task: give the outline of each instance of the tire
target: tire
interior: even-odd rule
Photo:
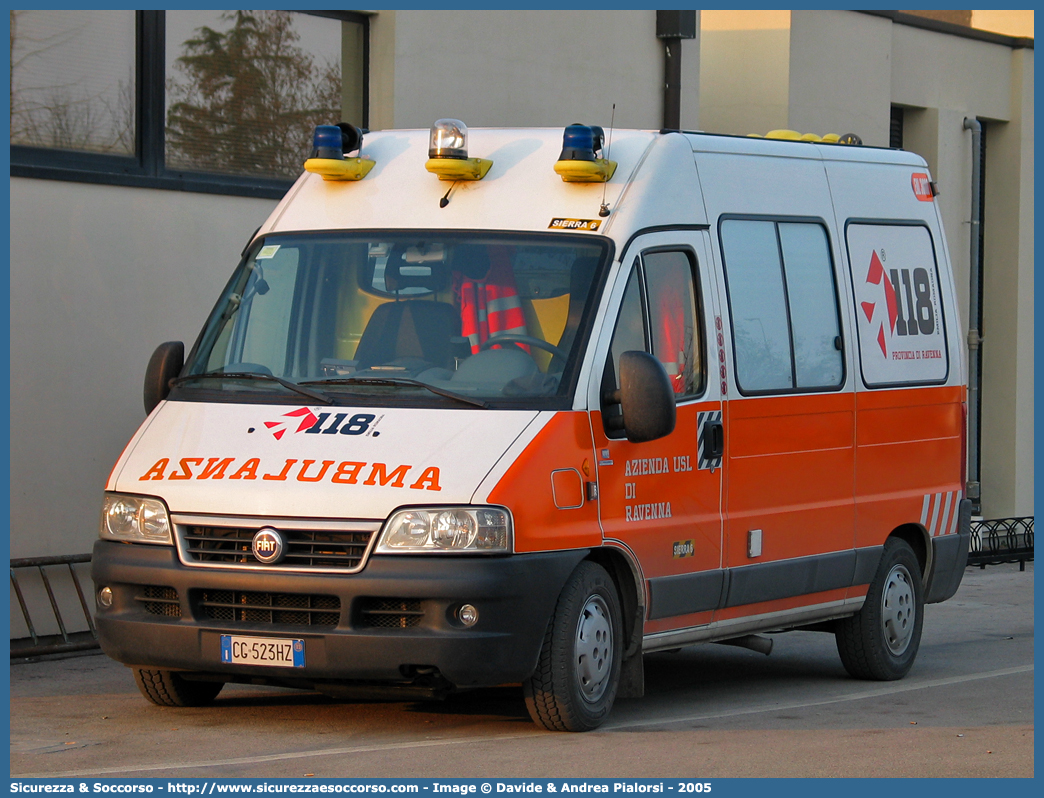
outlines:
[[[151,702],[159,706],[178,707],[196,707],[208,705],[212,702],[224,686],[223,682],[197,681],[190,681],[175,672],[164,670],[134,669],[135,680],[142,695]]]
[[[901,679],[908,673],[916,657],[921,637],[924,604],[920,565],[910,545],[899,538],[888,538],[877,571],[868,591],[865,603],[860,612],[837,623],[835,634],[838,653],[847,672],[855,678],[884,681]]]
[[[552,731],[588,731],[601,725],[609,715],[618,690],[624,641],[622,630],[620,603],[614,583],[607,572],[595,563],[585,560],[574,570],[559,597],[545,634],[536,670],[522,685],[530,716],[537,725]]]

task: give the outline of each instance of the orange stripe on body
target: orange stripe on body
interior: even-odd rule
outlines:
[[[964,438],[962,402],[965,394],[964,386],[938,387],[857,392],[856,397],[857,419],[856,476],[856,547],[880,545],[893,530],[904,523],[922,523],[932,537],[946,533],[955,512],[955,493],[960,490],[962,445]],[[950,513],[945,512],[949,501]]]
[[[513,514],[516,552],[548,551],[600,546],[602,539],[598,518],[596,501],[586,501],[579,509],[561,510],[556,508],[552,491],[552,471],[572,468],[584,475],[584,480],[593,480],[593,450],[587,413],[582,411],[564,411],[556,413],[511,465],[489,495],[488,503],[507,506]],[[586,461],[589,474],[584,474],[583,466]]]

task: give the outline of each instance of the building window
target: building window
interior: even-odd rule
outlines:
[[[133,11],[41,10],[10,10],[10,100],[11,144],[40,148],[49,148],[133,156],[136,132],[135,95],[135,16]]]
[[[173,11],[166,12],[166,120],[165,155],[168,168],[203,172],[295,178],[309,153],[314,126],[341,121],[341,30],[328,19],[270,10],[217,12]]]
[[[309,155],[314,125],[346,121],[365,128],[367,121],[368,17],[350,12],[297,12],[270,11],[11,11],[11,175],[278,198],[285,192]]]
[[[889,148],[902,149],[904,140],[904,108],[900,106],[892,106],[890,116]]]

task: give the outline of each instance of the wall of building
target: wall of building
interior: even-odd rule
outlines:
[[[163,341],[180,340],[190,347],[237,262],[245,242],[274,206],[275,201],[12,177],[10,181],[10,384],[10,554],[11,558],[88,553],[96,540],[103,487],[114,462],[144,417],[142,387],[145,368],[154,348]],[[23,586],[38,635],[57,633],[44,589],[31,573]],[[71,582],[55,573],[57,599],[71,631],[86,628]],[[14,595],[11,599],[11,637],[28,635]]]
[[[699,130],[737,135],[762,134],[788,126],[790,53],[790,11],[715,11],[701,11],[700,52],[700,107]]]
[[[979,115],[995,119],[1008,119],[1011,114],[1011,48],[998,44],[954,36],[892,23],[887,20],[871,17],[889,26],[891,39],[891,99],[893,103],[917,107],[932,107],[974,111]]]
[[[96,537],[101,494],[110,469],[143,417],[142,386],[145,368],[154,347],[167,340],[183,340],[189,348],[232,271],[249,236],[275,206],[273,201],[12,177],[10,264],[11,318],[11,557],[88,552]]]
[[[458,14],[420,10],[405,12],[378,12],[371,20],[371,67],[370,120],[372,129],[429,127],[437,118],[460,118],[470,127],[495,126],[564,126],[573,122],[608,126],[616,103],[615,125],[622,128],[659,129],[662,125],[664,44],[656,38],[656,12],[652,10],[576,11],[471,11]],[[682,128],[694,128],[699,118],[699,38],[682,42]]]
[[[983,512],[986,517],[1033,515],[1034,470],[1033,343],[1034,319],[1034,254],[1033,189],[1034,139],[1033,98],[1033,50],[1018,50],[1011,52],[1011,118],[1005,123],[988,121],[986,170],[984,280],[982,475]]]
[[[1033,38],[1034,34],[1034,10],[972,10],[971,15],[971,25],[976,28],[1012,36]]]
[[[970,287],[972,136],[963,126],[965,118],[978,118],[987,122],[985,178],[986,182],[983,269],[982,413],[980,458],[982,513],[987,519],[1033,514],[1032,397],[1033,393],[1032,220],[1033,126],[1032,51],[898,25],[892,25],[892,103],[905,106],[904,147],[925,157],[942,190],[937,200],[947,233],[962,318],[962,328],[967,330]]]
[[[788,128],[820,135],[827,133],[857,133],[865,144],[873,146],[888,146],[891,75],[890,38],[892,24],[889,20],[851,12],[827,10],[794,10],[791,15]]]
[[[783,19],[778,12],[703,12],[701,128],[708,131],[741,134],[783,127],[804,132],[856,132],[867,145],[888,146],[891,105],[904,107],[904,148],[924,156],[941,191],[937,203],[945,226],[964,331],[968,329],[970,278],[972,139],[963,125],[966,116],[987,120],[983,326],[982,511],[986,518],[1033,514],[1032,402],[1033,394],[1032,220],[1033,204],[1033,51],[894,23],[891,19],[848,11],[800,10]]]

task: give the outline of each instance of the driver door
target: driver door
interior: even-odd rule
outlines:
[[[600,519],[605,543],[629,548],[641,565],[648,593],[646,634],[709,623],[720,598],[722,584],[721,455],[721,402],[716,362],[708,363],[708,352],[717,352],[708,337],[707,319],[715,318],[713,292],[702,293],[701,287],[714,284],[703,264],[706,242],[699,238],[678,244],[678,234],[663,233],[639,238],[622,261],[628,265],[621,274],[615,292],[616,319],[608,345],[603,342],[595,375],[598,397],[591,414],[598,469]],[[641,443],[629,442],[621,425],[620,408],[607,399],[619,388],[619,355],[632,349],[652,353],[662,363],[675,390],[678,417],[674,431],[662,439]]]

